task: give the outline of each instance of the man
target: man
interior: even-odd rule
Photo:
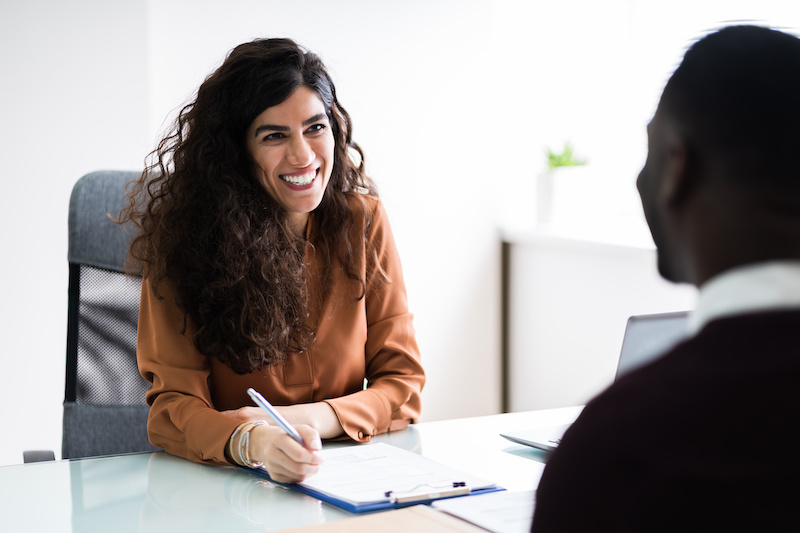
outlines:
[[[736,26],[720,30],[695,43],[668,82],[649,128],[649,154],[637,184],[658,253],[659,272],[670,281],[694,283],[701,291],[691,319],[694,335],[648,366],[628,374],[588,404],[546,466],[538,491],[532,531],[800,531],[800,160],[800,40],[784,33],[753,26]]]

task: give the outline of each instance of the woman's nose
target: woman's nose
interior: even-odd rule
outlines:
[[[315,156],[313,151],[307,141],[302,135],[296,138],[291,140],[288,146],[286,158],[288,163],[294,166],[303,167],[307,166],[312,163]]]

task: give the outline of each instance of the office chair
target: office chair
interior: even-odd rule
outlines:
[[[75,184],[70,198],[68,228],[69,295],[65,394],[63,420],[62,455],[63,459],[156,450],[148,441],[146,425],[149,408],[145,402],[145,393],[149,385],[139,374],[136,359],[136,337],[141,286],[141,278],[125,274],[124,264],[134,229],[122,227],[108,217],[118,217],[125,195],[126,184],[139,177],[139,172],[101,171],[85,175]]]

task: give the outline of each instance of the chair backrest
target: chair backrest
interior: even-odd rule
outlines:
[[[119,225],[109,217],[117,217],[123,204],[126,184],[139,177],[139,172],[101,171],[85,175],[76,183],[71,194],[69,210],[69,292],[66,379],[63,424],[62,458],[72,458],[155,450],[147,438],[146,423],[149,409],[145,402],[145,393],[149,385],[139,374],[136,359],[136,337],[141,285],[141,278],[125,274],[125,261],[133,230]]]

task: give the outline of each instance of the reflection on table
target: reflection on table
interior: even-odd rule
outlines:
[[[0,508],[3,518],[3,531],[139,531],[143,532],[182,531],[273,531],[343,519],[352,514],[238,468],[201,465],[160,452],[0,467]],[[499,436],[500,432],[570,422],[580,413],[578,407],[424,423],[373,439],[411,450],[447,465],[493,481],[510,490],[535,489],[544,466],[545,454],[529,448],[512,444]],[[349,443],[326,443],[325,446],[341,446]]]

